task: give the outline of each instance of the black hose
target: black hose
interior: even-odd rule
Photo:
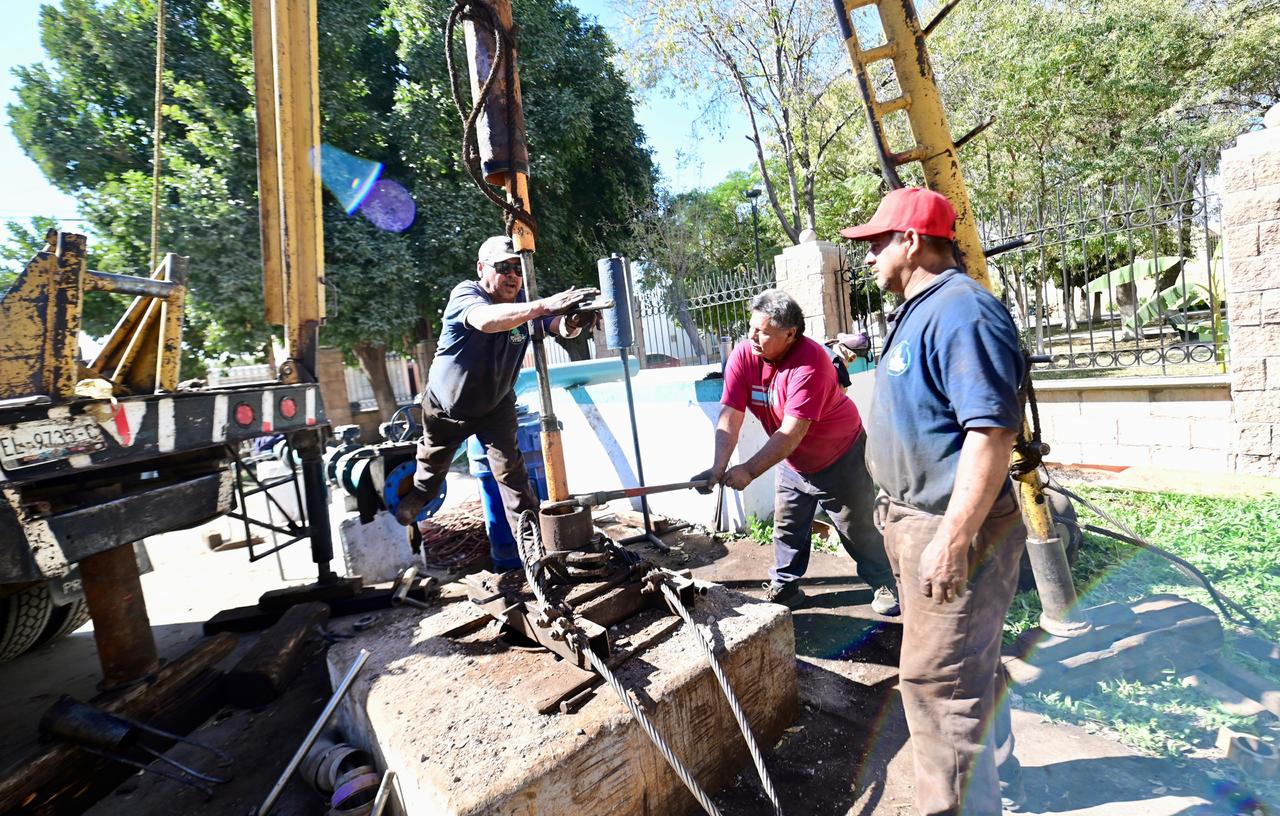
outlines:
[[[1236,602],[1220,593],[1199,569],[1184,559],[1143,539],[1133,530],[1086,499],[1050,479],[1046,480],[1044,487],[1082,505],[1101,518],[1124,531],[1123,533],[1092,524],[1075,524],[1078,528],[1147,550],[1172,562],[1186,575],[1199,583],[1204,587],[1227,620],[1234,621],[1241,618],[1255,628],[1261,628],[1259,620]]]

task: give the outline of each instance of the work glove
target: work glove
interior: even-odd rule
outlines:
[[[432,497],[415,487],[401,497],[395,513],[396,520],[403,525],[410,525],[414,523],[417,517]]]
[[[694,489],[702,495],[709,495],[722,478],[724,474],[723,470],[718,471],[713,467],[703,471],[690,477],[689,481],[694,481],[707,480],[706,487]]]
[[[563,319],[567,327],[571,330],[575,331],[585,329],[594,325],[597,319],[598,312],[590,311],[580,311],[567,314]]]
[[[580,305],[595,298],[599,295],[599,289],[588,287],[581,287],[564,291],[541,299],[541,303],[546,310],[548,315],[553,316],[566,314],[573,311]]]

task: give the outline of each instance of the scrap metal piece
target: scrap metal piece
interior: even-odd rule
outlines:
[[[296,770],[325,726],[336,710],[339,703],[350,688],[356,676],[366,663],[370,655],[369,651],[361,649],[355,660],[341,681],[309,732],[291,758],[273,787],[256,812],[256,816],[267,816],[281,793],[288,780]]]
[[[42,733],[76,745],[94,754],[162,776],[198,789],[211,797],[212,789],[200,782],[219,784],[226,782],[224,778],[200,772],[167,756],[155,747],[143,743],[143,735],[150,734],[165,740],[189,744],[213,754],[224,767],[230,764],[230,757],[214,747],[110,713],[64,695],[41,717],[40,726]],[[159,760],[177,769],[177,774],[149,764],[152,759]],[[138,761],[140,753],[150,757],[147,762]]]

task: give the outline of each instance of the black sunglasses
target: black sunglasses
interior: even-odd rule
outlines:
[[[492,268],[497,272],[504,275],[515,274],[517,275],[522,274],[522,267],[520,261],[505,261],[491,264]]]

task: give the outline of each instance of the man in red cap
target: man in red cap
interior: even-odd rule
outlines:
[[[871,243],[866,258],[881,289],[904,298],[894,314],[878,371],[868,424],[867,465],[881,492],[877,513],[898,587],[904,628],[899,684],[914,749],[917,805],[922,816],[994,816],[1002,812],[1002,786],[1007,799],[1017,799],[1020,770],[1012,754],[1000,654],[1003,622],[1014,594],[1026,535],[1008,473],[1009,455],[1022,419],[1018,390],[1025,364],[1015,326],[1001,302],[962,272],[954,240],[956,214],[947,198],[926,189],[904,187],[888,194],[869,223],[842,230],[844,237]]]

